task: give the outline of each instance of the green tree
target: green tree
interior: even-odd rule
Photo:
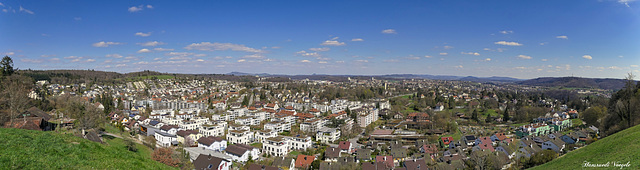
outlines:
[[[505,121],[505,122],[509,120],[510,120],[509,113],[509,107],[507,106],[506,105],[505,110],[503,114],[503,121]]]
[[[593,106],[582,112],[582,117],[585,122],[589,125],[593,125],[599,128],[601,127],[603,119],[607,113],[607,108],[602,106]]]
[[[474,109],[472,113],[472,118],[471,116],[472,120],[478,121],[478,113],[476,109]]]
[[[0,62],[0,68],[2,69],[1,71],[3,76],[8,76],[14,73],[13,65],[13,61],[12,60],[9,56],[5,56]]]

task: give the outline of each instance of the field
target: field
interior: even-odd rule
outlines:
[[[173,169],[173,168],[150,159],[151,150],[142,145],[137,144],[138,152],[132,152],[127,150],[122,140],[117,138],[106,140],[106,144],[97,143],[68,134],[60,134],[52,132],[33,131],[29,130],[0,128],[0,158],[0,169]]]
[[[621,169],[620,167],[614,167],[614,163],[621,164],[625,164],[629,161],[630,167],[624,167],[623,169],[640,169],[640,161],[637,160],[640,158],[640,125],[616,133],[577,150],[570,152],[563,156],[545,164],[531,168],[532,169],[548,170],[549,169],[593,169],[589,167],[583,167],[586,161],[592,164],[605,164],[609,163],[609,167],[605,168],[593,168],[596,169]]]

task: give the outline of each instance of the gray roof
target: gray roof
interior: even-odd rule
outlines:
[[[190,158],[192,161],[196,159],[199,155],[210,155],[224,159],[231,161],[232,159],[232,157],[222,153],[222,152],[215,151],[203,148],[204,147],[187,147],[183,149],[190,154]]]

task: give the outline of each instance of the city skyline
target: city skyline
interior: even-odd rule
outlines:
[[[488,77],[501,76],[525,79],[540,77],[576,76],[598,78],[623,78],[630,72],[640,75],[640,8],[635,0],[595,0],[574,2],[525,2],[497,1],[493,3],[471,1],[439,2],[404,1],[400,2],[365,1],[351,2],[330,1],[314,2],[222,2],[194,1],[175,3],[171,1],[63,1],[0,1],[0,54],[12,57],[15,68],[44,70],[59,69],[91,69],[124,73],[146,70],[176,73],[223,73],[236,72],[282,74],[345,74],[354,75],[421,74]]]

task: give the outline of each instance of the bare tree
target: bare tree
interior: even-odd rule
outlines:
[[[14,76],[9,76],[3,81],[2,86],[4,88],[2,91],[2,99],[0,99],[0,103],[8,108],[9,115],[7,117],[11,120],[17,117],[20,113],[24,112],[27,108],[29,103],[28,92],[31,82],[27,77],[16,75],[12,75]]]

